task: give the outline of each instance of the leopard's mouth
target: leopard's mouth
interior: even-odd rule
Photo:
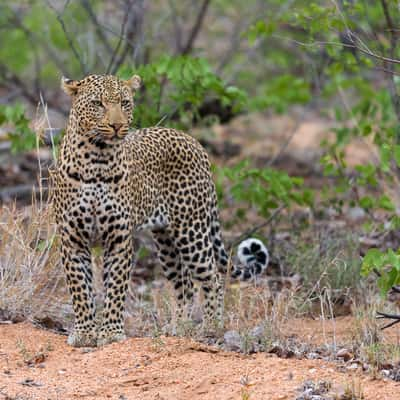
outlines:
[[[125,139],[128,133],[128,129],[126,128],[122,128],[117,131],[113,130],[108,130],[98,129],[98,137],[103,141],[106,143],[111,144],[122,141]]]

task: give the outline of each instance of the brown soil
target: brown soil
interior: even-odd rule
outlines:
[[[374,380],[371,376],[361,372],[343,372],[338,363],[315,360],[282,359],[262,353],[247,356],[223,351],[197,343],[188,339],[168,338],[134,338],[91,351],[68,347],[65,337],[39,329],[28,323],[10,325],[0,325],[0,399],[111,399],[206,400],[244,399],[246,390],[250,400],[263,399],[296,399],[297,390],[305,380],[326,380],[332,383],[335,391],[339,392],[354,382],[362,387],[366,399],[375,400],[381,399],[390,400],[400,399],[400,383],[384,379]],[[337,321],[338,330],[345,329],[350,320]],[[314,329],[319,325],[314,322]]]

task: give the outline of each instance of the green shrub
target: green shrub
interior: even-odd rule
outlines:
[[[8,132],[8,136],[11,142],[11,149],[13,153],[29,150],[35,147],[36,143],[36,136],[32,129],[29,126],[29,121],[25,115],[24,107],[21,104],[17,103],[13,106],[7,105],[0,105],[0,126],[5,125]]]

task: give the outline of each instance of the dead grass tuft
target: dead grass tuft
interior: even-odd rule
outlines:
[[[43,207],[34,202],[32,206],[22,209],[18,209],[14,206],[10,207],[1,207],[0,212],[0,308],[3,314],[3,318],[14,320],[22,318],[27,318],[33,320],[44,316],[65,314],[65,310],[67,298],[62,270],[59,264],[58,249],[54,225],[52,221],[51,210],[47,205]]]

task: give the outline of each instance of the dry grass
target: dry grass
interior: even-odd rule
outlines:
[[[5,310],[13,317],[22,316],[32,319],[45,313],[53,315],[64,321],[70,321],[71,311],[62,268],[59,262],[57,239],[55,233],[55,228],[48,205],[40,205],[34,202],[32,206],[21,210],[14,207],[0,209],[0,309]],[[288,288],[275,293],[271,292],[267,280],[260,280],[258,284],[250,283],[228,283],[226,287],[225,300],[225,329],[238,330],[245,340],[255,326],[264,329],[266,342],[271,343],[284,337],[283,328],[289,317],[301,315],[307,302],[315,304],[319,314],[331,319],[333,312],[332,300],[326,287],[318,288],[320,292],[305,290],[297,292]],[[161,278],[145,286],[137,286],[131,285],[126,306],[126,316],[128,332],[134,336],[156,336],[162,333],[171,333],[171,324],[176,310],[173,292]],[[95,252],[94,256],[96,292],[98,302],[102,303],[103,291],[101,276],[102,254]],[[185,335],[195,336],[198,331],[194,325],[183,323],[179,332]],[[194,309],[195,319],[199,319],[199,304]],[[326,260],[325,265],[334,266]],[[325,274],[325,267],[320,274]],[[308,290],[309,285],[303,287]]]
[[[66,294],[63,274],[59,262],[57,241],[52,217],[48,206],[41,206],[34,202],[32,206],[17,210],[16,206],[0,208],[0,308],[9,319],[27,318],[32,319],[41,318],[45,315],[60,314],[60,309],[65,308],[65,302]]]

